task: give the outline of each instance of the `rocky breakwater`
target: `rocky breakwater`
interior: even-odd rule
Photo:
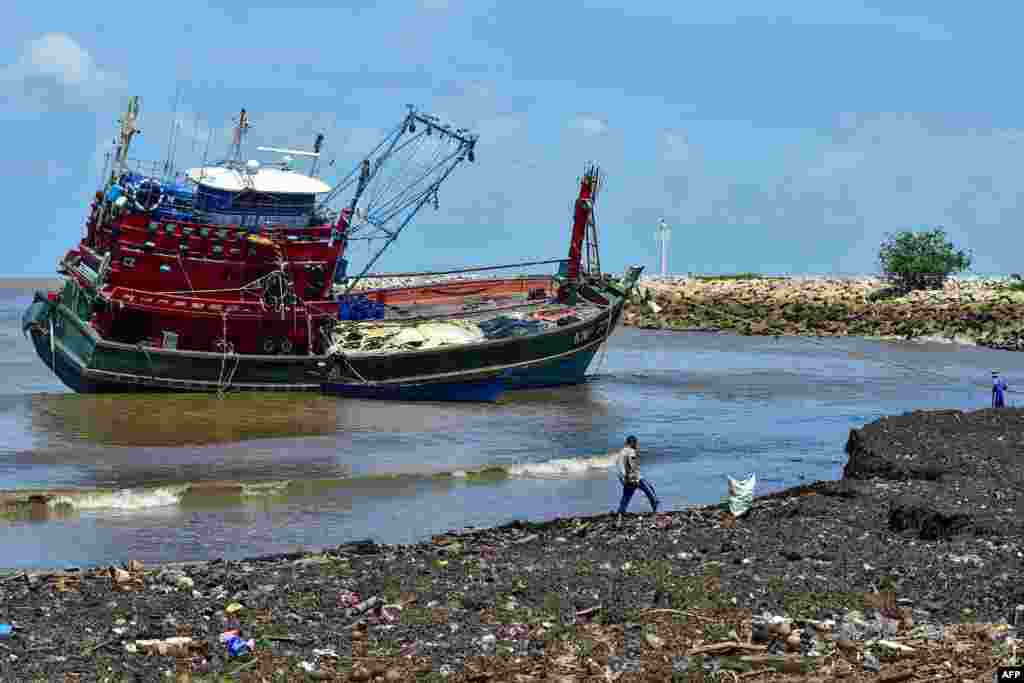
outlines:
[[[874,278],[848,279],[807,279],[761,278],[728,280],[699,279],[645,280],[624,315],[624,324],[649,329],[727,331],[748,335],[802,335],[825,336],[850,335],[901,339],[936,338],[1013,350],[1024,350],[1024,293],[1008,281],[949,279],[941,290],[917,291],[902,295],[887,289],[885,281]]]

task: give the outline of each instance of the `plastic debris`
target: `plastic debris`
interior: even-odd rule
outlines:
[[[755,474],[751,473],[747,479],[741,480],[736,480],[730,477],[728,479],[728,485],[729,495],[723,501],[731,514],[736,517],[740,517],[748,511],[752,505],[756,480]]]
[[[163,656],[172,655],[186,655],[194,642],[191,637],[179,636],[162,639],[156,639],[136,640],[134,644],[134,650],[129,649],[126,645],[126,650],[130,652],[135,651],[150,654],[154,654]]]
[[[0,639],[4,639],[8,638],[12,635],[13,631],[13,625],[6,623],[0,623]]]
[[[255,648],[255,639],[243,640],[238,629],[223,632],[220,637],[221,642],[225,644],[230,656],[237,657],[247,653]]]
[[[225,609],[226,614],[233,614],[244,609],[242,605],[236,602],[229,604]]]
[[[347,590],[342,590],[339,594],[339,605],[346,608],[353,608],[361,602],[361,597],[357,593]]]

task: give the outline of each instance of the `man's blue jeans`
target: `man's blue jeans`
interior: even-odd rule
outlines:
[[[622,482],[623,486],[623,490],[618,513],[624,514],[634,494],[638,488],[644,492],[648,499],[653,511],[657,511],[659,502],[654,487],[646,480],[641,478],[638,483],[632,484],[624,480]]]

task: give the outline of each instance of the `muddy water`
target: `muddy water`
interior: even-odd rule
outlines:
[[[810,340],[619,329],[590,382],[576,387],[509,393],[496,405],[414,404],[338,400],[313,394],[87,396],[70,393],[45,368],[19,330],[20,314],[31,298],[29,291],[0,290],[0,458],[0,489],[22,497],[36,489],[59,493],[49,504],[11,505],[0,520],[0,567],[86,566],[137,558],[145,561],[202,559],[316,548],[368,537],[384,542],[407,542],[451,528],[609,511],[619,495],[607,454],[629,433],[639,436],[644,468],[668,508],[717,501],[724,492],[724,476],[757,473],[759,492],[840,474],[847,431],[879,416],[922,408],[970,408],[988,405],[988,371],[1001,369],[1012,387],[1024,378],[1024,355],[937,343],[914,344],[852,339]],[[632,509],[644,511],[647,501],[637,498]]]

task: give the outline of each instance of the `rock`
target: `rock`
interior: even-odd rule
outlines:
[[[848,655],[856,652],[858,648],[856,643],[851,639],[844,637],[840,637],[836,642],[836,646],[839,650]]]
[[[131,574],[126,570],[112,567],[110,571],[112,579],[116,585],[126,583],[132,580]]]
[[[889,529],[897,534],[909,530],[916,531],[919,538],[926,541],[947,540],[971,527],[971,516],[964,514],[944,514],[922,499],[908,495],[902,495],[891,503],[888,519]]]
[[[865,652],[862,665],[865,670],[877,672],[881,670],[881,664],[876,656],[869,652]]]
[[[390,682],[395,682],[403,680],[403,675],[399,669],[393,668],[389,668],[384,674],[384,680]]]

